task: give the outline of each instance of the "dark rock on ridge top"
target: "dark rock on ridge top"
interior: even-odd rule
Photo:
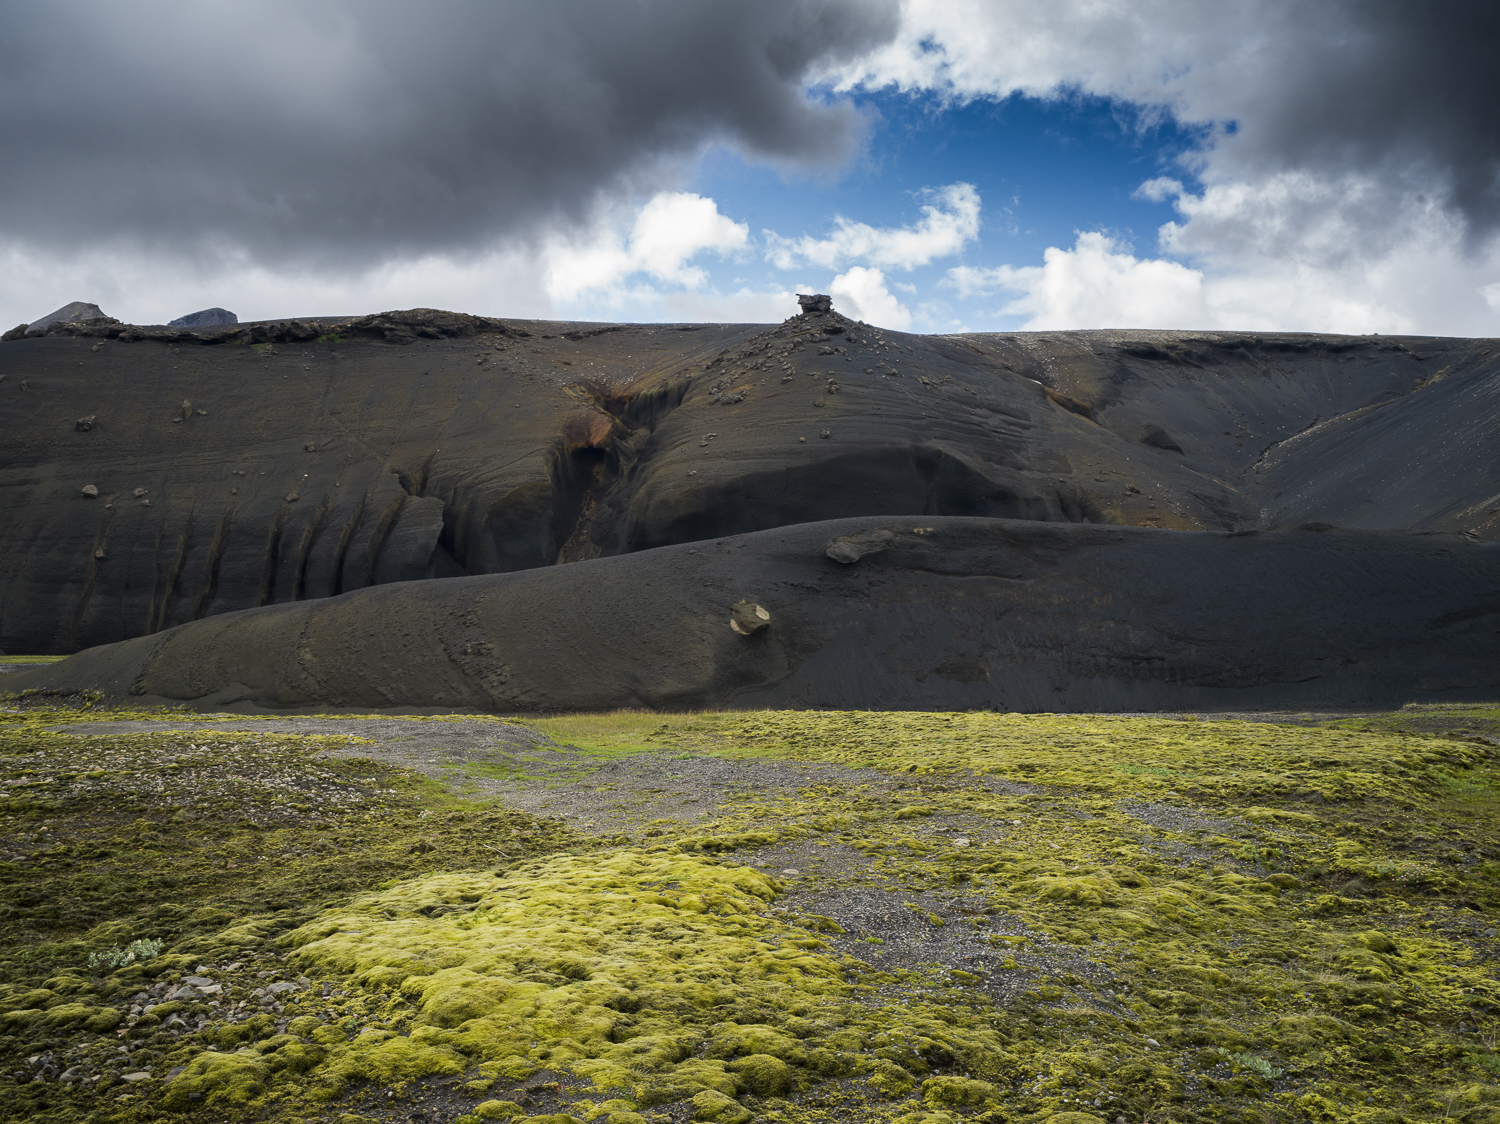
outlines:
[[[41,320],[21,337],[7,332],[6,340],[36,336],[90,338],[130,343],[145,342],[204,345],[297,343],[318,340],[370,339],[390,343],[410,343],[420,339],[470,338],[481,332],[507,332],[504,321],[430,309],[414,309],[356,317],[255,322],[243,325],[237,323],[189,327],[159,326],[130,325],[104,315],[85,319]]]
[[[9,651],[67,652],[237,610],[327,597],[387,582],[568,569],[562,564],[847,517],[911,518],[913,528],[945,516],[1225,533],[1305,526],[1436,531],[1500,540],[1500,360],[1494,341],[1264,333],[1107,331],[919,336],[876,329],[830,311],[804,313],[778,325],[643,325],[521,321],[419,309],[368,316],[270,322],[197,329],[63,321],[0,347],[0,638]]]
[[[214,307],[183,316],[169,322],[168,327],[214,327],[238,324],[238,318],[235,313],[219,307]]]

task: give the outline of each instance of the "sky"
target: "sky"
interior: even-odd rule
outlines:
[[[1048,0],[570,0],[566,3],[234,0],[60,0],[9,8],[0,42],[0,328],[83,299],[128,322],[157,323],[213,305],[248,319],[351,314],[423,306],[505,317],[590,320],[776,322],[796,312],[796,292],[831,292],[837,310],[883,327],[918,332],[1149,328],[1500,336],[1500,8],[1487,3],[1393,0]]]

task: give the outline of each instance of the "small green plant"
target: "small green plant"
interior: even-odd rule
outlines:
[[[163,940],[147,938],[135,940],[126,945],[90,954],[87,965],[91,968],[120,968],[135,962],[153,959],[162,953],[164,946]]]
[[[1500,1054],[1490,1052],[1485,1054],[1471,1053],[1466,1055],[1465,1060],[1468,1064],[1487,1072],[1492,1080],[1500,1080]]]
[[[943,918],[929,911],[914,903],[903,903],[907,909],[916,915],[926,920],[933,926],[937,928],[944,927],[945,923]]]
[[[1256,1074],[1268,1082],[1273,1081],[1284,1075],[1284,1069],[1272,1066],[1266,1059],[1245,1051],[1231,1052],[1220,1046],[1219,1053],[1225,1056],[1233,1063]]]
[[[1489,792],[1489,785],[1481,778],[1477,778],[1472,775],[1444,772],[1439,770],[1434,772],[1433,776],[1443,788],[1456,793],[1471,794]]]

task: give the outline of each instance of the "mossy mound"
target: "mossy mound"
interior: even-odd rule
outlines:
[[[123,1096],[121,1111],[218,1089],[217,1103],[238,1104],[307,1065],[316,1041],[260,1055],[276,1032],[280,1008],[265,1014],[252,994],[262,974],[278,979],[282,968],[269,940],[363,890],[444,864],[466,866],[493,862],[496,839],[518,860],[577,842],[560,822],[454,800],[421,777],[367,760],[323,756],[329,749],[358,753],[358,739],[230,732],[202,717],[191,731],[74,735],[77,724],[100,720],[179,720],[180,713],[109,711],[83,698],[10,700],[0,716],[0,1071],[11,1077],[0,1077],[0,1119],[76,1121]],[[336,1022],[363,1014],[363,995],[332,996],[294,1035],[348,1038]],[[163,994],[202,966],[211,968],[219,991],[169,1003]],[[223,1057],[256,1050],[253,1062],[225,1063]],[[151,1082],[126,1082],[131,1072],[151,1072]],[[157,1083],[178,1066],[188,1066],[167,1086]]]
[[[722,1061],[686,1063],[706,1045],[732,1057],[742,1036],[736,1025],[790,1006],[800,1009],[839,990],[839,965],[826,957],[767,944],[767,923],[754,916],[776,892],[766,875],[697,859],[621,852],[598,858],[559,857],[536,869],[508,876],[436,875],[358,899],[346,910],[296,930],[285,938],[299,966],[387,988],[412,1005],[408,1034],[393,1038],[374,1031],[333,1053],[328,1072],[333,1093],[350,1080],[400,1081],[491,1062],[517,1069],[563,1068],[592,1080],[599,1089],[633,1088],[645,1098],[655,1086],[680,1087],[692,1093],[713,1085],[738,1091]]]
[[[899,1054],[918,1072],[928,1072],[923,1052],[943,1057],[999,1051],[1003,1041],[988,1027],[952,1027],[944,1012],[924,1003],[893,1010],[850,982],[848,959],[805,948],[801,932],[764,914],[779,885],[758,871],[688,854],[623,851],[596,857],[561,856],[503,878],[444,873],[366,896],[283,937],[296,964],[310,973],[334,973],[365,985],[391,989],[385,1024],[333,1049],[307,1088],[318,1099],[334,1098],[358,1082],[401,1085],[430,1075],[467,1073],[474,1091],[546,1069],[588,1081],[600,1094],[625,1089],[635,1104],[646,1107],[691,1101],[698,1120],[748,1121],[736,1097],[779,1098],[805,1091],[818,1080],[867,1072],[876,1083],[892,1068],[912,1084],[908,1071],[859,1054],[868,1045]]]

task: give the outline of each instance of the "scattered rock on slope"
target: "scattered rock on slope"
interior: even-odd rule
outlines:
[[[851,564],[866,556],[884,551],[895,539],[894,533],[885,529],[878,529],[837,536],[828,543],[825,549],[827,557],[844,564]]]
[[[739,634],[748,636],[756,633],[767,627],[770,622],[770,613],[761,606],[747,600],[741,600],[732,607],[731,620],[731,628]]]

